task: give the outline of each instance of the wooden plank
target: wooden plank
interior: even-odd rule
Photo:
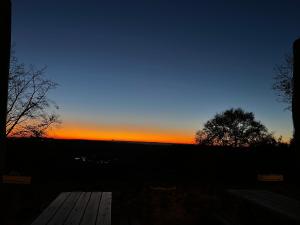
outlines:
[[[261,174],[257,175],[257,180],[263,182],[283,182],[284,180],[284,176],[281,174]]]
[[[280,215],[284,215],[289,218],[300,222],[300,202],[294,199],[289,198],[285,196],[275,193],[267,191],[259,190],[229,190],[229,193],[246,200],[250,201],[267,209],[282,214]]]
[[[100,202],[101,200],[102,193],[100,192],[93,192],[91,195],[90,199],[85,210],[82,220],[80,224],[83,225],[95,225],[97,218],[98,211]]]
[[[264,206],[279,212],[291,218],[300,222],[300,202],[294,199],[275,193],[267,191],[256,191],[255,193],[251,193],[251,194],[255,195],[256,199],[254,200],[258,201],[258,199],[262,199],[264,200],[260,203]]]
[[[10,184],[31,184],[31,177],[29,176],[23,176],[7,175],[3,175],[3,183]]]
[[[96,225],[110,225],[111,223],[111,209],[112,197],[112,193],[110,192],[103,192],[98,212],[98,216],[97,218]]]
[[[68,199],[67,199],[59,209],[57,212],[51,219],[48,223],[47,225],[63,225],[64,221],[65,222],[69,215],[71,211],[74,207],[76,203],[79,198],[81,193],[79,192],[72,192]]]
[[[86,208],[91,196],[91,192],[82,192],[82,193],[74,208],[72,210],[68,218],[65,222],[64,225],[79,225],[86,209]]]
[[[42,213],[32,224],[33,225],[46,225],[50,220],[56,213],[65,201],[67,200],[71,193],[69,192],[63,192],[45,209]]]

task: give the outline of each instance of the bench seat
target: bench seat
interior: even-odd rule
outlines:
[[[285,225],[300,224],[300,203],[298,200],[276,193],[270,191],[262,190],[252,190],[230,189],[232,190],[227,190],[225,196],[222,201],[223,203],[223,208],[226,212],[224,216],[234,224],[263,224],[267,225],[272,224]]]

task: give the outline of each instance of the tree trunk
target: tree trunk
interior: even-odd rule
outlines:
[[[1,35],[0,44],[0,99],[0,147],[1,145],[0,152],[0,175],[4,174],[5,157],[6,145],[6,125],[7,107],[8,85],[9,70],[10,58],[11,36],[11,4],[10,0],[1,0],[0,7],[0,31]]]
[[[298,39],[294,42],[293,49],[293,58],[294,62],[293,67],[293,87],[292,106],[292,113],[294,129],[294,140],[296,148],[298,145],[299,147],[299,118],[298,116],[300,112],[299,110],[299,106],[297,106],[297,101],[299,101],[299,94],[298,89],[299,85],[300,69],[300,39]]]

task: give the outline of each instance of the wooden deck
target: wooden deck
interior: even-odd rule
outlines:
[[[43,212],[31,225],[111,225],[111,210],[112,192],[62,192]]]

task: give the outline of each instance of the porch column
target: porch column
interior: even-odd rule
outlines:
[[[4,173],[5,165],[6,140],[6,124],[7,108],[8,86],[9,69],[10,61],[11,34],[11,0],[1,0],[0,7],[0,34],[1,32],[0,39],[0,176]],[[1,179],[2,181],[2,176]]]

